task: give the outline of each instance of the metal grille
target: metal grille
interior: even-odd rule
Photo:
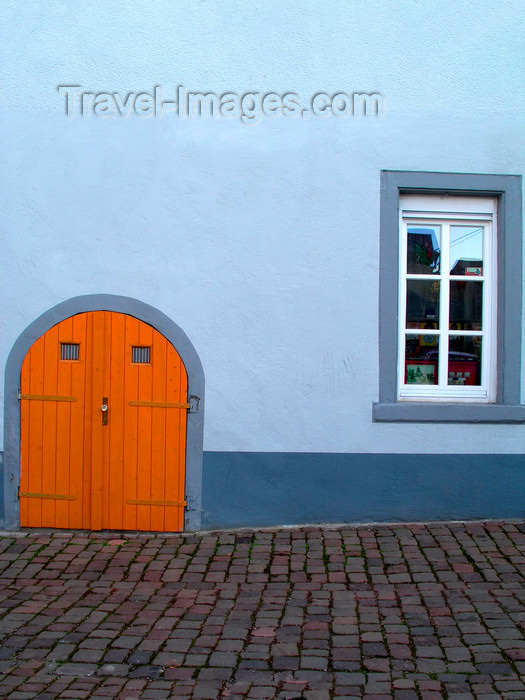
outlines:
[[[67,343],[61,343],[61,360],[79,360],[79,344]]]
[[[132,346],[132,363],[141,363],[150,364],[150,353],[151,347]]]

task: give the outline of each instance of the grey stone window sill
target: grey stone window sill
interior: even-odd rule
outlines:
[[[525,423],[525,405],[483,404],[453,403],[403,402],[395,403],[377,403],[373,405],[373,422],[413,422],[469,423],[508,423],[512,424]]]

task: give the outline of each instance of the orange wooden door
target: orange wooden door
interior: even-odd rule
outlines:
[[[187,394],[187,375],[179,355],[166,338],[146,323],[121,313],[98,311],[76,315],[56,325],[33,344],[24,361],[21,378],[21,452],[20,521],[22,526],[68,528],[182,531],[184,522],[185,457]]]

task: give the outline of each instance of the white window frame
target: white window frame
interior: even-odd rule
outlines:
[[[399,216],[399,302],[398,369],[398,401],[414,401],[469,402],[490,403],[496,400],[496,385],[497,275],[497,201],[491,198],[427,195],[402,195],[400,199]],[[449,253],[450,227],[456,225],[483,226],[483,275],[470,283],[482,284],[482,330],[464,331],[449,331],[449,298],[450,280],[465,279],[450,275]],[[407,282],[411,279],[440,280],[440,308],[438,329],[431,332],[438,337],[438,385],[418,385],[405,383],[405,357],[406,337],[411,334],[422,334],[422,329],[406,329],[406,316]],[[468,386],[448,385],[448,341],[451,334],[482,337],[481,374],[480,386]],[[407,253],[408,227],[414,225],[440,226],[440,274],[407,274]]]

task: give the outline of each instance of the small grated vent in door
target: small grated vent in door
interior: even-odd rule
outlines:
[[[132,346],[132,363],[150,364],[150,352],[151,348],[142,346]]]
[[[69,343],[61,343],[61,360],[68,360],[79,361],[79,344]]]

